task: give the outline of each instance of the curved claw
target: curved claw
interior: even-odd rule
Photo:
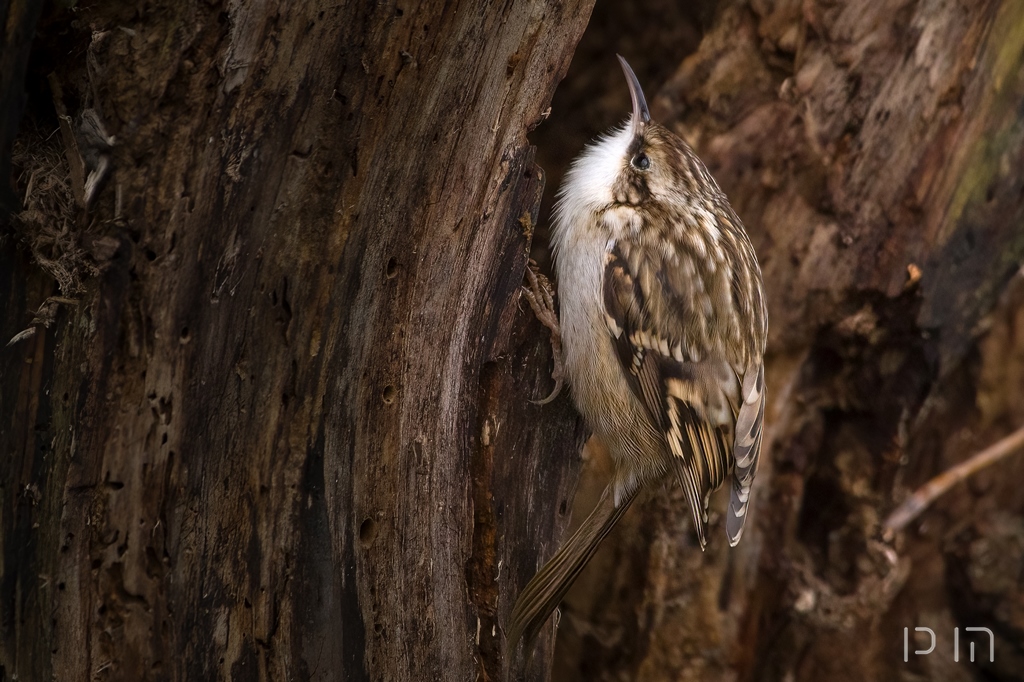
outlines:
[[[542,405],[550,403],[560,394],[564,385],[564,372],[562,360],[560,327],[554,306],[554,293],[548,279],[537,271],[536,263],[531,260],[525,274],[530,286],[523,288],[523,293],[530,304],[538,320],[550,330],[553,361],[552,377],[555,382],[555,386],[551,393],[543,399],[529,401],[534,404]]]
[[[552,392],[545,398],[536,400],[532,399],[529,401],[533,404],[538,405],[545,405],[553,401],[560,393],[564,385],[563,380],[558,380]]]
[[[531,403],[538,405],[544,405],[550,403],[560,394],[563,389],[565,384],[561,369],[560,351],[555,356],[555,366],[552,372],[552,377],[555,381],[555,385],[551,393],[545,398],[537,400],[530,400]],[[553,350],[554,348],[555,340],[552,338]]]

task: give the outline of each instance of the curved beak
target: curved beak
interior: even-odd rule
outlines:
[[[635,74],[625,59],[620,55],[616,55],[625,74],[630,92],[633,107],[631,123],[631,129],[634,136],[639,133],[643,125],[650,121],[650,115],[647,103],[638,80]]]

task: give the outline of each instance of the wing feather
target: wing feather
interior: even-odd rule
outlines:
[[[733,450],[734,463],[733,481],[728,514],[726,524],[726,531],[731,545],[735,546],[741,538],[750,500],[750,492],[757,469],[762,439],[766,394],[764,382],[763,363],[747,371],[744,377],[742,389],[743,402],[738,412]]]
[[[607,254],[603,290],[607,325],[628,385],[644,407],[654,426],[660,430],[672,455],[672,464],[688,500],[701,548],[706,544],[707,511],[710,492],[719,487],[733,466],[733,423],[735,408],[727,410],[730,423],[713,423],[709,402],[720,401],[722,389],[718,382],[721,374],[710,369],[709,359],[694,357],[681,335],[683,315],[679,308],[685,298],[669,286],[670,279],[656,274],[664,271],[667,264],[646,262],[629,253],[627,244],[613,243]],[[654,306],[659,310],[660,325],[656,326],[649,312]],[[727,380],[738,381],[730,370]]]

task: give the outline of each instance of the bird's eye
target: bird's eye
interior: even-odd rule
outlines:
[[[649,169],[651,164],[649,157],[644,153],[639,153],[631,159],[631,164],[635,169],[643,171]]]

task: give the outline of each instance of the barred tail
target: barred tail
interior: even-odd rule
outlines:
[[[596,507],[573,535],[530,581],[517,598],[509,622],[506,655],[510,660],[521,638],[528,650],[542,627],[584,567],[592,557],[600,543],[615,525],[636,497],[636,490],[627,494],[616,508],[610,484],[604,491]]]

